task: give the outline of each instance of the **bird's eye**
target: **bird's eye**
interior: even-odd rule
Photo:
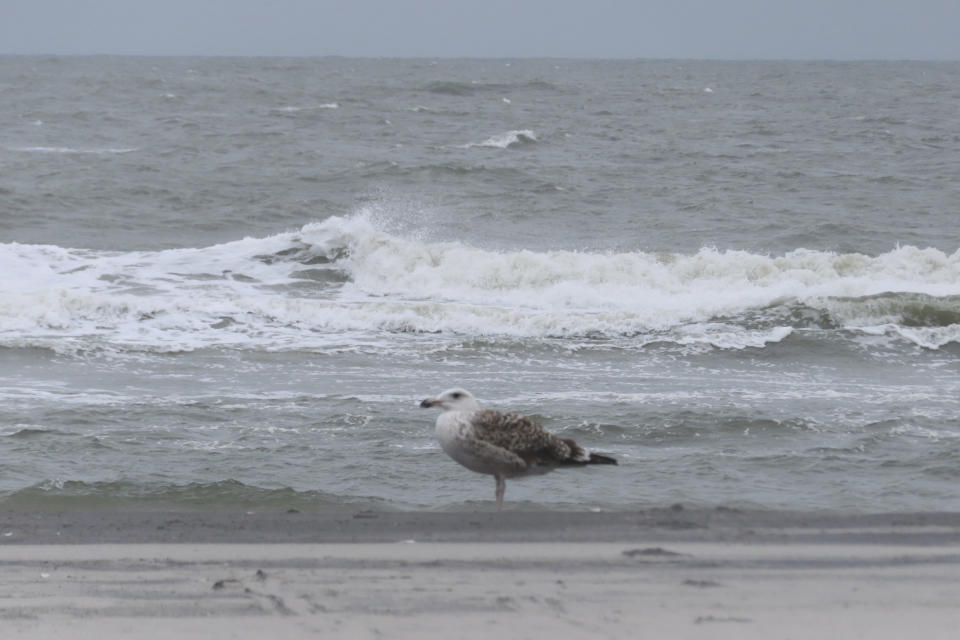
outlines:
[[[463,394],[459,392],[456,392],[452,394],[452,398],[457,399],[463,397]]]

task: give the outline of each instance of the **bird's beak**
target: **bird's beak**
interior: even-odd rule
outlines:
[[[420,408],[430,408],[434,406],[439,403],[433,398],[428,398],[423,400],[420,404]]]

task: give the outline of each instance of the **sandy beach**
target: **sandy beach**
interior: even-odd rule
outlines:
[[[920,633],[926,638],[954,638],[960,621],[960,514],[845,515],[686,509],[677,507],[628,513],[595,513],[507,511],[503,513],[284,512],[278,513],[166,511],[0,512],[0,622],[4,638],[206,638],[213,637],[486,638],[493,634],[508,638],[901,638]]]

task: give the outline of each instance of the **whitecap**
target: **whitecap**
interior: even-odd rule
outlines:
[[[291,105],[274,108],[273,111],[279,113],[297,113],[305,111],[322,110],[330,110],[339,108],[339,103],[325,103],[308,106],[295,106]]]
[[[714,323],[705,323],[681,328],[669,337],[669,341],[682,345],[691,345],[702,344],[724,349],[730,349],[741,350],[747,348],[763,348],[769,344],[782,342],[794,332],[793,326],[778,326],[771,329],[757,330],[752,330],[730,325]]]
[[[944,327],[911,327],[893,326],[892,329],[900,336],[925,349],[936,350],[950,343],[960,343],[960,324],[954,324]]]
[[[539,142],[534,132],[528,129],[523,130],[513,130],[498,134],[478,143],[471,143],[464,145],[464,148],[471,148],[480,147],[505,149],[516,145]]]

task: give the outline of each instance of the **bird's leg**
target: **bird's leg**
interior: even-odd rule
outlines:
[[[496,485],[496,489],[495,493],[497,505],[497,511],[501,510],[503,504],[503,500],[505,491],[505,478],[498,474],[495,475]]]

